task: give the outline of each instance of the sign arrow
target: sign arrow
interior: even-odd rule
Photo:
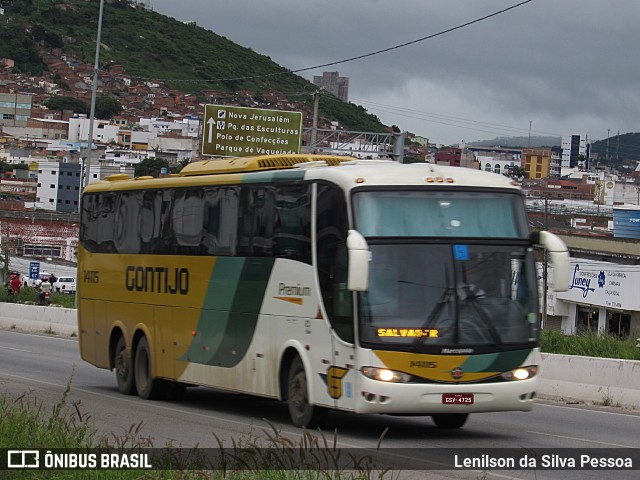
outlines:
[[[215,120],[211,117],[210,117],[207,122],[208,126],[208,143],[212,143],[213,141],[213,127],[215,124]]]

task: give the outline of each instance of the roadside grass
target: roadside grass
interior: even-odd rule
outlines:
[[[640,332],[632,332],[628,339],[622,339],[612,334],[599,334],[596,332],[586,332],[575,335],[565,335],[560,332],[547,330],[542,330],[540,338],[541,351],[547,353],[570,355],[576,355],[592,357],[631,360],[640,360],[640,348],[636,347],[636,338],[640,337]]]
[[[106,470],[88,468],[83,470],[3,470],[2,479],[103,480],[155,480],[218,480],[263,479],[267,480],[372,479],[396,479],[399,474],[388,469],[378,468],[369,454],[358,458],[349,457],[349,470],[340,469],[344,461],[337,444],[336,432],[331,438],[305,430],[300,440],[295,442],[287,438],[273,425],[260,436],[253,433],[243,434],[228,447],[214,434],[218,447],[214,449],[183,448],[170,444],[156,448],[151,439],[141,436],[142,423],[134,424],[121,436],[100,434],[93,425],[89,416],[81,410],[79,403],[70,403],[68,398],[71,387],[71,378],[59,401],[52,407],[46,407],[31,394],[26,393],[11,401],[6,395],[0,395],[0,449],[57,449],[73,449],[89,453],[102,451],[117,452],[144,452],[151,448],[155,453],[153,464],[167,469],[147,470]],[[215,450],[215,469],[211,469],[211,459],[204,452]],[[378,443],[378,449],[383,438],[383,433]]]
[[[35,288],[31,287],[22,287],[18,295],[9,295],[6,286],[0,286],[0,302],[14,303],[32,305],[37,304],[37,292]],[[52,302],[51,306],[57,306],[67,308],[75,308],[75,295],[69,294],[64,294],[57,292],[52,292],[51,297]]]

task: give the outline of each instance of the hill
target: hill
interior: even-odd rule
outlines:
[[[486,140],[470,142],[470,145],[487,147],[498,146],[517,148],[524,148],[529,147],[534,148],[558,146],[558,148],[561,144],[561,137],[534,136],[530,138],[527,136],[520,136],[518,137],[498,137],[491,140]]]
[[[249,90],[258,101],[266,92],[278,92],[293,100],[311,105],[313,100],[311,94],[317,87],[303,78],[290,72],[267,57],[196,25],[188,24],[146,9],[142,5],[130,0],[107,0],[104,10],[101,37],[100,70],[107,70],[119,66],[135,79],[162,82],[169,88],[198,95],[205,91],[225,93]],[[6,11],[0,26],[0,58],[10,58],[15,60],[14,72],[38,76],[48,70],[42,55],[51,52],[60,52],[60,56],[69,56],[90,65],[94,63],[99,7],[99,0],[0,0],[0,6]],[[320,105],[320,114],[328,120],[337,120],[348,130],[379,132],[390,131],[376,116],[370,114],[362,107],[327,94],[323,96]],[[204,95],[200,101],[207,103]]]
[[[591,154],[597,154],[598,163],[609,165],[618,165],[624,162],[631,161],[640,161],[640,133],[628,133],[614,136],[607,139],[600,140],[592,143],[591,148]]]

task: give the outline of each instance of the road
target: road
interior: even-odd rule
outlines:
[[[21,274],[29,275],[30,267],[30,263],[37,260],[40,264],[39,271],[43,272],[52,273],[58,277],[63,276],[70,276],[76,278],[77,276],[77,266],[65,265],[51,261],[41,261],[26,257],[11,256],[9,259],[9,270],[18,272]]]
[[[151,439],[153,446],[195,446],[217,448],[219,438],[227,446],[232,439],[265,438],[264,432],[270,429],[267,419],[286,436],[295,441],[301,438],[302,431],[289,424],[286,406],[278,402],[204,388],[189,389],[184,399],[178,402],[153,402],[120,395],[117,390],[113,373],[84,363],[79,356],[77,340],[0,330],[0,393],[14,399],[25,392],[47,405],[59,401],[68,382],[72,385],[69,400],[90,416],[95,428],[122,436],[134,426],[140,426],[139,438]],[[472,415],[463,429],[452,431],[437,430],[428,417],[395,417],[372,415],[362,416],[336,412],[331,413],[323,430],[330,438],[336,430],[339,444],[344,448],[375,448],[381,435],[388,429],[381,445],[397,452],[418,452],[414,449],[451,448],[455,449],[528,448],[534,449],[593,448],[607,448],[618,455],[621,448],[639,448],[640,413],[599,407],[573,406],[540,400],[532,412],[524,413],[516,412]],[[429,472],[431,478],[505,478],[570,479],[601,478],[605,472],[572,470],[488,471],[481,469],[475,471]],[[637,477],[637,471],[608,471],[618,479]]]

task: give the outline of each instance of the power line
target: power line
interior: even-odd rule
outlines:
[[[510,125],[491,123],[465,118],[418,110],[382,104],[354,98],[353,100],[363,105],[372,107],[384,112],[415,119],[420,119],[435,123],[481,131],[487,133],[506,134],[513,135],[514,133],[526,135],[528,131],[528,128],[510,126]],[[562,137],[562,134],[538,131],[532,131],[538,135],[545,135],[557,137]],[[486,130],[478,127],[489,128],[494,130]],[[471,126],[463,125],[470,124]]]
[[[487,15],[451,28],[407,42],[372,52],[344,59],[318,65],[291,70],[287,69],[283,71],[251,76],[236,77],[230,78],[204,79],[153,79],[157,81],[188,83],[200,83],[198,82],[212,83],[226,81],[233,81],[248,80],[271,77],[302,72],[341,64],[370,57],[405,47],[441,36],[502,14],[519,7],[532,2],[534,0],[525,0],[519,3]],[[144,77],[134,77],[140,79]]]

